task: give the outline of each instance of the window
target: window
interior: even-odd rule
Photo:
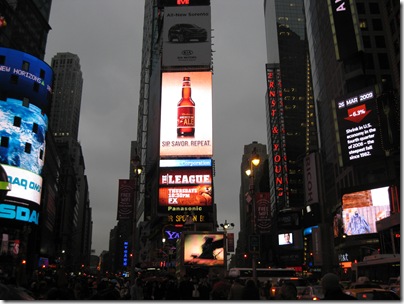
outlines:
[[[359,24],[360,29],[363,30],[367,30],[367,21],[364,19],[360,19]]]
[[[16,127],[20,127],[21,125],[21,117],[15,116],[14,119],[13,125]]]
[[[41,149],[40,152],[39,158],[42,160],[43,160],[44,152],[45,151]]]
[[[18,84],[18,77],[19,79],[18,75],[13,74],[12,76],[11,74],[10,80],[11,84]]]
[[[23,106],[25,107],[29,107],[29,99],[26,97],[24,97],[22,103]]]
[[[29,71],[30,63],[26,61],[23,61],[22,66],[22,70],[25,71]]]
[[[9,137],[6,137],[2,136],[1,139],[0,146],[3,147],[7,148],[9,145]]]
[[[364,3],[357,3],[356,6],[358,14],[365,14],[365,8]]]
[[[371,15],[372,14],[378,14],[380,13],[380,9],[379,8],[378,3],[369,3],[369,7]]]
[[[33,91],[38,92],[39,90],[39,83],[35,82],[34,81],[33,87]]]
[[[374,65],[373,56],[372,54],[366,53],[365,56],[365,68],[368,69],[374,69]]]
[[[30,154],[31,153],[31,149],[32,147],[31,143],[26,143],[25,146],[25,151],[24,149],[25,153],[29,153]]]
[[[38,129],[39,127],[37,123],[33,123],[33,125],[32,132],[36,134],[38,133]]]
[[[5,64],[5,59],[7,58],[3,55],[1,55],[0,58],[0,64],[3,65]]]
[[[378,48],[385,48],[386,46],[384,36],[375,36],[375,41],[377,49]]]
[[[42,69],[40,69],[40,78],[44,79],[45,77],[45,71]]]
[[[371,43],[370,36],[366,36],[362,35],[363,44],[365,48],[371,48]]]
[[[373,30],[376,31],[382,31],[383,29],[382,23],[380,19],[374,19],[372,20]]]
[[[389,69],[389,66],[388,57],[386,53],[379,53],[378,55],[379,65],[380,69]]]

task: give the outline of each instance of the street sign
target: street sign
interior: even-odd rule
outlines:
[[[249,251],[252,253],[259,253],[260,251],[260,239],[259,235],[249,235]]]

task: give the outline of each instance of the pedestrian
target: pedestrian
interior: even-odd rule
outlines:
[[[142,300],[144,299],[143,290],[143,282],[141,278],[139,276],[137,279],[136,277],[134,284],[131,286],[130,291],[131,300]]]
[[[260,295],[259,290],[257,286],[253,280],[247,280],[247,281],[243,290],[242,299],[243,300],[260,300]]]
[[[199,300],[200,298],[199,286],[199,282],[197,278],[193,278],[192,283],[193,284],[192,297],[193,300]]]
[[[207,278],[202,278],[199,285],[200,300],[209,300],[210,298],[211,286]]]
[[[236,278],[233,283],[230,289],[230,291],[228,296],[228,300],[241,300],[242,298],[243,293],[244,289],[244,284],[243,284],[241,279],[237,278]]]
[[[297,300],[297,290],[296,286],[293,283],[287,282],[281,286],[278,296],[277,294],[277,300]]]
[[[357,300],[356,298],[343,292],[341,287],[339,283],[339,278],[336,274],[332,273],[326,273],[321,280],[321,285],[323,289],[324,296],[323,300]]]

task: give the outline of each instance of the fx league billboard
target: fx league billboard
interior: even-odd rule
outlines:
[[[202,212],[211,211],[213,203],[213,193],[212,184],[213,176],[211,163],[211,159],[202,160],[196,159],[184,160],[178,159],[176,160],[160,160],[159,187],[159,211],[163,213],[184,212]],[[181,166],[181,164],[188,164],[191,163],[191,166]],[[175,167],[170,167],[173,165],[172,161],[176,162]]]
[[[210,6],[182,6],[178,7],[166,7],[164,14],[163,45],[163,56],[162,63],[163,69],[168,70],[172,67],[195,66],[210,69],[211,63],[211,10]]]
[[[212,137],[212,73],[210,72],[166,72],[162,74],[161,122],[160,127],[160,158],[166,158],[193,157],[211,157],[213,152]],[[187,85],[191,87],[189,94],[193,101],[192,117],[191,122],[193,133],[191,136],[182,136],[178,134],[178,130],[180,121],[180,102],[183,98],[183,87],[184,79],[188,79]]]
[[[341,149],[344,165],[352,164],[359,161],[368,161],[377,157],[383,157],[385,154],[381,147],[380,136],[380,126],[378,122],[377,104],[376,93],[372,86],[368,88],[349,95],[336,100],[336,107]]]

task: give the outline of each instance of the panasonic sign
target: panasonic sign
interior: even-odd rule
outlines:
[[[20,206],[16,206],[8,204],[0,204],[0,220],[1,218],[8,219],[17,220],[30,223],[34,223],[38,226],[39,215],[37,211],[28,209],[28,208]]]

